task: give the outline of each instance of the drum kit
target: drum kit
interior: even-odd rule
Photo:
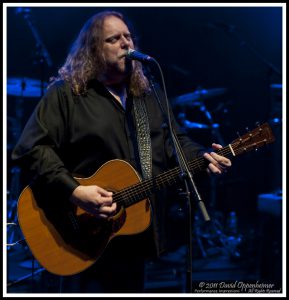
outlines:
[[[7,118],[7,127],[9,135],[8,136],[9,140],[7,146],[8,150],[12,150],[12,149],[16,142],[19,137],[22,130],[24,114],[24,101],[27,108],[27,102],[33,105],[31,102],[34,102],[33,99],[37,99],[41,97],[43,93],[44,88],[46,88],[47,84],[38,80],[25,77],[12,77],[7,79],[7,95],[11,97],[9,103],[7,103],[8,107],[8,113],[11,113]],[[10,106],[14,106],[9,110]],[[12,114],[15,114],[12,118]]]
[[[42,84],[40,80],[23,77],[22,78],[18,77],[11,77],[7,79],[7,95],[16,96],[21,98],[26,97],[24,98],[30,97],[28,98],[41,97],[42,95],[42,91],[46,84],[44,83],[42,89]]]
[[[212,137],[212,141],[219,144],[224,145],[224,141],[222,136],[220,132],[220,125],[215,122],[211,112],[207,107],[206,100],[211,99],[215,97],[220,96],[225,94],[227,90],[226,88],[217,88],[207,89],[199,88],[193,92],[188,93],[176,97],[171,101],[172,107],[175,111],[180,111],[177,115],[177,119],[180,124],[182,128],[189,132],[191,131],[195,131],[198,133],[205,130],[207,134],[210,133]],[[197,107],[198,115],[200,111],[206,123],[201,123],[193,122],[187,118],[187,111],[192,109]],[[213,176],[210,181],[210,206],[214,207],[216,202],[216,178]]]
[[[197,89],[196,91],[182,95],[179,96],[175,98],[174,99],[172,103],[173,106],[181,105],[185,105],[189,107],[191,106],[200,105],[200,102],[205,99],[211,98],[217,96],[222,95],[226,92],[226,88],[215,88],[213,89]]]
[[[190,133],[192,131],[199,133],[202,131],[210,132],[214,142],[224,145],[224,141],[220,131],[220,125],[214,121],[214,119],[206,104],[206,100],[226,94],[227,88],[214,88],[212,89],[197,89],[196,91],[175,97],[171,102],[172,108],[176,111],[180,111],[176,115],[178,121],[183,128]],[[241,243],[241,239],[240,235],[232,236],[227,235],[221,221],[221,212],[216,211],[217,185],[217,176],[211,176],[209,180],[210,189],[209,198],[210,214],[214,215],[209,227],[202,223],[198,211],[195,213],[194,220],[195,220],[194,225],[193,238],[196,242],[197,246],[200,250],[202,257],[205,258],[212,253],[219,251],[225,251],[231,258],[237,258],[241,255],[238,251],[238,247]],[[206,123],[199,123],[190,121],[186,112],[196,108],[203,114]],[[205,243],[212,246],[205,250]]]
[[[226,88],[213,88],[211,89],[197,89],[196,91],[178,96],[174,98],[171,102],[173,109],[180,110],[177,116],[177,119],[182,127],[185,129],[194,129],[198,130],[207,129],[211,130],[212,136],[217,143],[223,144],[223,139],[220,133],[219,128],[219,124],[214,122],[212,115],[206,106],[205,100],[208,99],[225,94],[227,90]],[[187,116],[185,110],[194,108],[198,108],[200,112],[201,111],[207,122],[207,124],[194,122],[190,121]]]

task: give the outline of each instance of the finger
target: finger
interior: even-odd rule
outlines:
[[[100,187],[97,188],[98,193],[102,195],[103,196],[110,197],[114,194],[113,193],[104,189]]]
[[[115,212],[116,208],[115,206],[103,206],[99,208],[99,212],[102,213],[107,214],[111,214]]]
[[[116,209],[117,207],[115,203],[111,206],[104,206],[100,207],[97,211],[95,211],[96,216],[102,219],[106,219],[111,216],[115,214],[116,213]]]
[[[212,148],[216,149],[220,149],[224,147],[220,144],[212,143]]]
[[[109,216],[105,214],[98,214],[97,213],[96,218],[101,219],[107,219]]]
[[[231,161],[225,157],[223,156],[221,156],[214,152],[211,152],[211,156],[214,158],[217,163],[223,167],[227,167],[231,166]]]
[[[113,202],[113,198],[111,197],[107,197],[99,196],[98,201],[98,202],[100,205],[101,206],[111,206]]]
[[[221,169],[220,169],[216,166],[214,164],[210,163],[208,167],[210,171],[214,174],[221,174],[222,173]]]
[[[213,158],[211,154],[207,153],[206,153],[202,156],[207,159],[210,163],[217,164],[217,161]]]
[[[205,154],[204,157],[207,158],[208,161],[210,161],[209,168],[214,174],[218,174],[222,173],[222,171],[228,166],[220,164],[218,160],[214,158],[223,158],[223,157],[216,154],[217,155],[217,157],[212,154],[215,154],[213,151],[211,154]]]

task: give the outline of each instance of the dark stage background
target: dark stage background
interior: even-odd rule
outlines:
[[[229,172],[215,180],[200,181],[199,187],[213,221],[220,228],[219,232],[204,225],[197,210],[193,230],[193,285],[197,288],[200,281],[223,281],[266,282],[273,283],[275,291],[281,288],[282,270],[282,78],[282,7],[108,7],[125,14],[135,26],[141,51],[155,57],[163,69],[168,95],[178,121],[183,125],[181,114],[190,126],[184,126],[190,136],[209,148],[212,142],[222,142],[226,145],[238,137],[237,132],[241,135],[256,127],[256,122],[271,124],[276,139],[275,143],[236,158]],[[40,99],[40,80],[48,81],[63,63],[71,44],[86,20],[91,16],[106,8],[82,7],[34,7],[21,9],[9,7],[7,12],[7,204],[8,221],[17,221],[16,206],[18,196],[23,187],[19,171],[10,160],[11,152],[29,116]],[[166,291],[173,292],[184,291],[185,257],[185,244],[182,236],[185,214],[181,203],[176,203],[172,208],[172,251],[159,260],[149,262],[147,268],[147,291],[154,292]],[[31,276],[33,261],[28,248],[24,244],[8,248],[8,292],[58,292],[59,278],[41,270],[40,266],[35,261],[34,271],[39,272]],[[51,60],[40,63],[40,39]],[[22,237],[19,231],[8,228],[8,238],[10,242]],[[23,79],[26,85],[26,95],[22,98],[20,92]],[[177,105],[178,100],[187,98],[185,105]],[[156,80],[160,82],[157,70],[153,69]],[[213,128],[219,129],[219,140]],[[207,110],[202,111],[202,104]],[[209,113],[211,122],[207,117]]]

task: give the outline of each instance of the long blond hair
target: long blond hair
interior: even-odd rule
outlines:
[[[114,16],[120,19],[129,27],[129,24],[125,20],[121,13],[113,11],[103,11],[92,16],[84,25],[72,46],[64,64],[58,71],[58,76],[52,78],[49,86],[53,85],[56,81],[61,80],[68,81],[71,85],[72,91],[77,95],[85,94],[87,89],[87,85],[90,80],[97,78],[105,71],[105,63],[102,55],[103,35],[103,24],[106,17]],[[143,72],[141,63],[136,61],[135,66],[129,80],[129,92],[134,96],[142,96],[150,91],[149,83]]]

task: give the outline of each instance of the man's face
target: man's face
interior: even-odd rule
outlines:
[[[109,16],[104,20],[103,29],[103,35],[104,39],[103,44],[103,55],[106,65],[106,72],[105,77],[110,81],[115,81],[116,83],[125,79],[127,75],[131,72],[132,68],[132,61],[131,61],[125,57],[128,48],[135,48],[132,40],[131,35],[125,23],[120,19],[114,16]]]

